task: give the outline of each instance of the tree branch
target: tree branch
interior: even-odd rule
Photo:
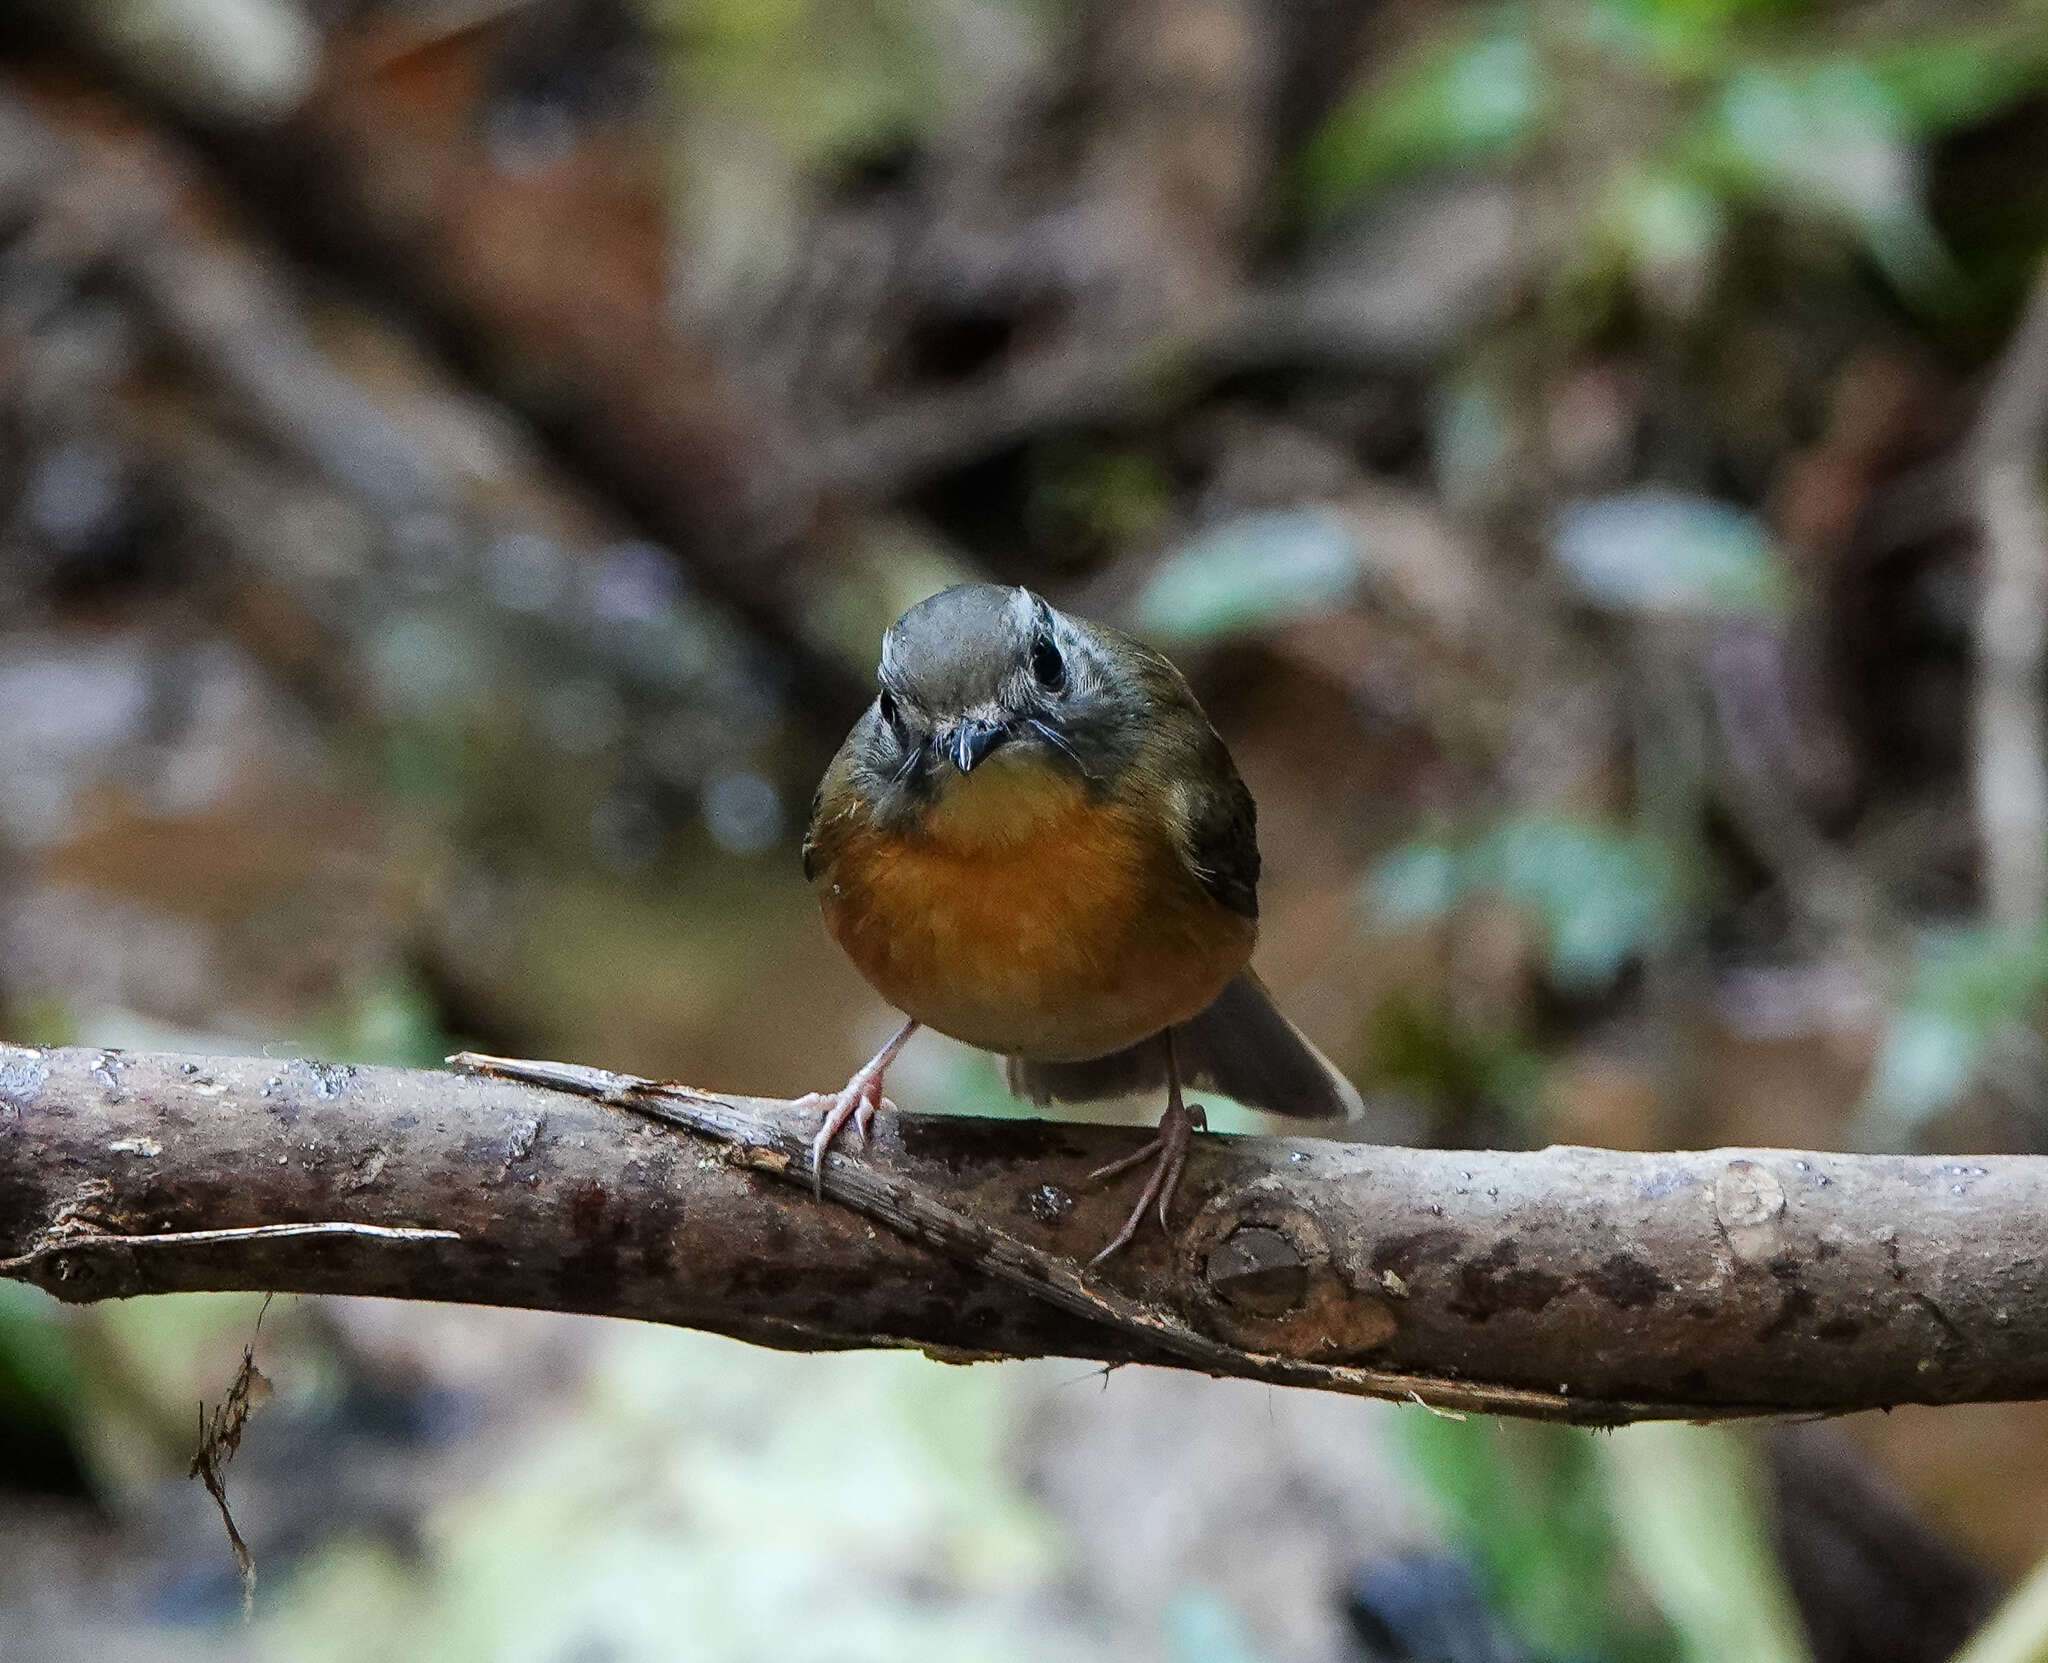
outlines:
[[[812,1113],[776,1101],[714,1096],[570,1065],[463,1057],[466,1073],[0,1047],[0,1272],[77,1302],[178,1289],[251,1289],[400,1296],[591,1312],[678,1323],[796,1350],[913,1344],[952,1357],[1062,1355],[1157,1364],[1472,1409],[1601,1423],[2048,1396],[2048,1304],[2034,1235],[2048,1204],[2048,1157],[1910,1158],[1746,1150],[1646,1155],[1573,1148],[1511,1153],[1381,1149],[1304,1139],[1198,1138],[1174,1239],[1150,1234],[1100,1274],[1079,1269],[1128,1201],[1085,1176],[1142,1135],[1124,1128],[894,1116],[870,1148],[828,1158],[822,1204],[809,1197]]]

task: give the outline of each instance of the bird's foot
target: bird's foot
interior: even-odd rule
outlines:
[[[1117,1235],[1088,1262],[1096,1266],[1130,1244],[1149,1209],[1155,1206],[1162,1231],[1170,1232],[1168,1212],[1184,1171],[1194,1130],[1206,1130],[1206,1116],[1200,1104],[1184,1104],[1176,1098],[1169,1102],[1154,1139],[1133,1154],[1093,1171],[1091,1180],[1106,1180],[1147,1164],[1151,1169],[1135,1207]]]
[[[869,1140],[871,1123],[879,1108],[895,1113],[895,1105],[882,1094],[883,1070],[871,1063],[857,1072],[837,1094],[811,1093],[795,1101],[798,1108],[824,1107],[826,1112],[812,1144],[813,1180],[814,1194],[822,1200],[823,1157],[850,1118],[863,1144]]]
[[[811,1146],[814,1196],[821,1201],[823,1161],[828,1149],[849,1118],[853,1118],[863,1144],[869,1139],[871,1122],[878,1109],[887,1108],[894,1114],[896,1108],[882,1093],[884,1075],[904,1045],[920,1026],[916,1019],[907,1019],[894,1035],[834,1096],[814,1093],[796,1101],[799,1108],[828,1104],[822,1124]]]

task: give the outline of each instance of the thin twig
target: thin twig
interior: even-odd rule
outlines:
[[[252,1616],[257,1574],[252,1553],[233,1519],[226,1492],[226,1467],[238,1451],[249,1417],[268,1397],[271,1384],[255,1365],[253,1335],[227,1392],[210,1414],[205,1404],[199,1406],[199,1443],[189,1468],[189,1475],[200,1480],[218,1509],[237,1568],[245,1623]],[[269,1303],[267,1298],[257,1317],[258,1331]]]

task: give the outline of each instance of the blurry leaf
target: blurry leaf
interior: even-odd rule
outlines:
[[[1791,11],[1801,0],[1596,0],[1585,9],[1585,27],[1589,38],[1604,47],[1645,64],[1666,76],[1695,76],[1720,70],[1737,49],[1734,25],[1752,15]]]
[[[71,1355],[57,1322],[58,1302],[35,1287],[0,1279],[0,1418],[33,1420],[59,1426],[68,1420],[79,1399],[79,1384]]]
[[[1643,164],[1617,166],[1600,191],[1589,232],[1570,252],[1553,296],[1568,309],[1559,313],[1559,323],[1581,339],[1590,339],[1612,323],[1625,302],[1675,320],[1696,317],[1703,309],[1728,231],[1728,216],[1721,195],[1686,165],[1683,157],[1657,157]]]
[[[1178,1591],[1166,1609],[1166,1654],[1172,1663],[1260,1663],[1262,1654],[1254,1648],[1242,1617],[1223,1595],[1209,1588],[1191,1588]]]
[[[1918,40],[1866,60],[1867,70],[1887,94],[1901,119],[1920,137],[1933,137],[1982,120],[2038,82],[2041,72],[2040,54],[2015,49],[2009,42],[1955,38]]]
[[[68,1003],[59,993],[39,990],[26,992],[7,1000],[0,1010],[6,1025],[4,1030],[11,1041],[41,1046],[62,1046],[83,1043],[78,1036],[78,1024]]]
[[[99,42],[132,75],[166,95],[187,113],[203,119],[258,122],[282,119],[304,98],[320,71],[321,34],[297,0],[87,0],[76,8]]]
[[[683,1331],[620,1325],[594,1353],[589,1378],[487,1467],[477,1485],[431,1492],[418,1534],[427,1549],[400,1560],[346,1540],[313,1556],[259,1613],[257,1654],[284,1663],[560,1663],[579,1658],[621,1663],[742,1663],[1017,1663],[1066,1654],[1036,1626],[1001,1619],[1057,1590],[1060,1550],[1054,1526],[1018,1481],[1012,1462],[1017,1372],[947,1366],[901,1351],[799,1357]]]
[[[1607,1516],[1599,1455],[1592,1434],[1556,1426],[1481,1418],[1456,1419],[1416,1410],[1397,1421],[1407,1453],[1431,1492],[1449,1513],[1452,1538],[1474,1560],[1491,1597],[1512,1630],[1540,1655],[1647,1659],[1672,1656],[1669,1639],[1614,1599],[1615,1530]]]
[[[1726,217],[1718,197],[1697,182],[1672,172],[1626,173],[1615,182],[1608,211],[1609,229],[1623,243],[1635,268],[1688,268],[1700,266],[1713,255],[1725,234]]]
[[[1566,575],[1589,600],[1613,608],[1665,615],[1697,615],[1749,610],[1777,611],[1783,606],[1786,582],[1777,553],[1762,526],[1748,513],[1710,499],[1669,491],[1644,491],[1568,503],[1559,515],[1553,534],[1553,550]]]
[[[2014,932],[1986,928],[1933,933],[1923,939],[1917,959],[1912,1001],[1914,1007],[1949,1017],[1960,1024],[1987,1027],[2017,1018],[2048,984],[2048,929]]]
[[[1515,450],[1512,415],[1497,389],[1486,379],[1468,375],[1455,381],[1434,406],[1431,424],[1431,451],[1437,486],[1447,503],[1460,510],[1480,507],[1503,494],[1507,467]]]
[[[339,1059],[400,1066],[437,1067],[451,1049],[448,1035],[440,1028],[439,1013],[430,995],[413,977],[400,973],[391,973],[377,978],[364,988],[346,1014],[344,1025],[329,1053]]]
[[[1222,523],[1182,547],[1156,569],[1133,602],[1132,619],[1138,632],[1167,641],[1198,642],[1251,633],[1278,623],[1327,612],[1348,600],[1361,573],[1362,553],[1345,518],[1331,508],[1315,507],[1248,514]]]
[[[1051,441],[1033,452],[1033,477],[1027,510],[1035,537],[1062,549],[1112,546],[1147,536],[1161,524],[1173,505],[1173,483],[1158,461],[1137,447],[1106,448],[1097,443]]]
[[[872,674],[876,643],[895,618],[916,602],[947,586],[975,580],[976,572],[933,534],[906,519],[871,517],[835,548],[833,560],[823,562],[816,581],[806,584],[796,602],[806,637],[842,660],[864,678]]]
[[[104,1302],[79,1316],[75,1351],[84,1413],[81,1428],[91,1470],[110,1490],[132,1492],[185,1469],[193,1452],[195,1406],[220,1390],[224,1364],[237,1356],[254,1331],[266,1294],[184,1294]]]
[[[81,1495],[91,1488],[84,1469],[82,1423],[87,1411],[78,1371],[60,1320],[58,1302],[34,1286],[0,1279],[0,1476],[8,1489]]]
[[[1669,875],[1647,845],[1592,825],[1531,815],[1507,821],[1474,854],[1474,882],[1490,884],[1535,914],[1548,932],[1551,976],[1567,988],[1592,991],[1608,984],[1628,961],[1651,945],[1665,923],[1670,895]]]
[[[364,649],[365,666],[379,707],[392,717],[438,715],[490,702],[498,691],[492,669],[497,640],[475,625],[472,619],[418,608],[393,612]]]
[[[1367,877],[1366,897],[1368,909],[1375,921],[1389,929],[1400,929],[1438,919],[1449,913],[1464,890],[1464,872],[1459,854],[1441,844],[1412,843],[1396,850],[1377,863]]]
[[[942,20],[902,0],[848,6],[825,0],[649,0],[650,11],[676,54],[686,84],[699,96],[710,96],[768,128],[799,162],[825,168],[886,149],[925,131],[943,111],[943,69],[934,34]]]
[[[1837,219],[1859,233],[1869,253],[1902,290],[1923,292],[1952,275],[1951,263],[1923,210],[1921,168],[1909,119],[1881,81],[1854,60],[1835,59],[1800,72],[1748,67],[1730,77],[1719,100],[1710,148],[1736,181],[1789,208]]]
[[[1544,112],[1539,61],[1532,43],[1519,33],[1501,32],[1429,51],[1390,79],[1361,89],[1334,112],[1304,153],[1306,184],[1312,206],[1325,214],[1382,182],[1418,168],[1509,153],[1534,132]]]
[[[2015,932],[1982,928],[1929,933],[1917,944],[1912,985],[1905,1003],[1892,1017],[1873,1066],[1864,1106],[1882,1141],[1893,1142],[1957,1101],[2001,1034],[2025,1019],[2048,989],[2048,930]]]
[[[1868,1091],[1878,1119],[1901,1131],[1914,1128],[1958,1099],[1968,1085],[1991,1035],[1938,1013],[1909,1009],[1896,1013],[1888,1025],[1874,1063]]]
[[[1385,858],[1367,877],[1364,900],[1375,921],[1394,929],[1442,916],[1468,894],[1490,889],[1531,914],[1545,932],[1550,977],[1569,990],[1594,991],[1610,983],[1628,961],[1648,948],[1663,930],[1674,900],[1670,872],[1652,845],[1593,824],[1542,815],[1511,817],[1463,852],[1435,844],[1411,844]]]
[[[1529,1039],[1513,1025],[1488,1026],[1460,1018],[1446,1006],[1413,992],[1401,992],[1382,1000],[1373,1013],[1363,1040],[1364,1077],[1376,1088],[1427,1102],[1456,1106],[1488,1105],[1525,1120],[1533,1117],[1543,1076],[1543,1058]]]
[[[1745,1442],[1727,1429],[1654,1423],[1619,1429],[1601,1447],[1614,1523],[1624,1553],[1677,1631],[1687,1663],[1810,1663],[1801,1623],[1784,1581],[1763,1514],[1760,1484]]]

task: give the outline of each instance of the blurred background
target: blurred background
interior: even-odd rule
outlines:
[[[2037,672],[2048,616],[2048,529],[2035,486],[2048,420],[2048,10],[2039,5],[1689,0],[11,0],[0,12],[0,1029],[9,1039],[433,1062],[461,1042],[776,1095],[838,1085],[893,1023],[822,934],[795,856],[812,784],[870,687],[879,630],[943,582],[988,575],[1146,634],[1186,667],[1258,797],[1267,870],[1261,969],[1296,1018],[1374,1095],[1373,1139],[1443,1143],[2048,1151],[2048,741]],[[1165,1663],[1941,1660],[2048,1548],[2048,1408],[1998,1405],[1736,1433],[1656,1427],[1597,1437],[1139,1370],[783,1355],[689,1334],[533,1314],[297,1299],[181,1298],[72,1310],[0,1282],[0,1657],[307,1663],[1157,1659]],[[262,1578],[247,1623],[220,1523],[184,1466],[251,1338],[272,1387],[228,1480]],[[1016,1114],[985,1058],[921,1037],[890,1079],[906,1109]]]

